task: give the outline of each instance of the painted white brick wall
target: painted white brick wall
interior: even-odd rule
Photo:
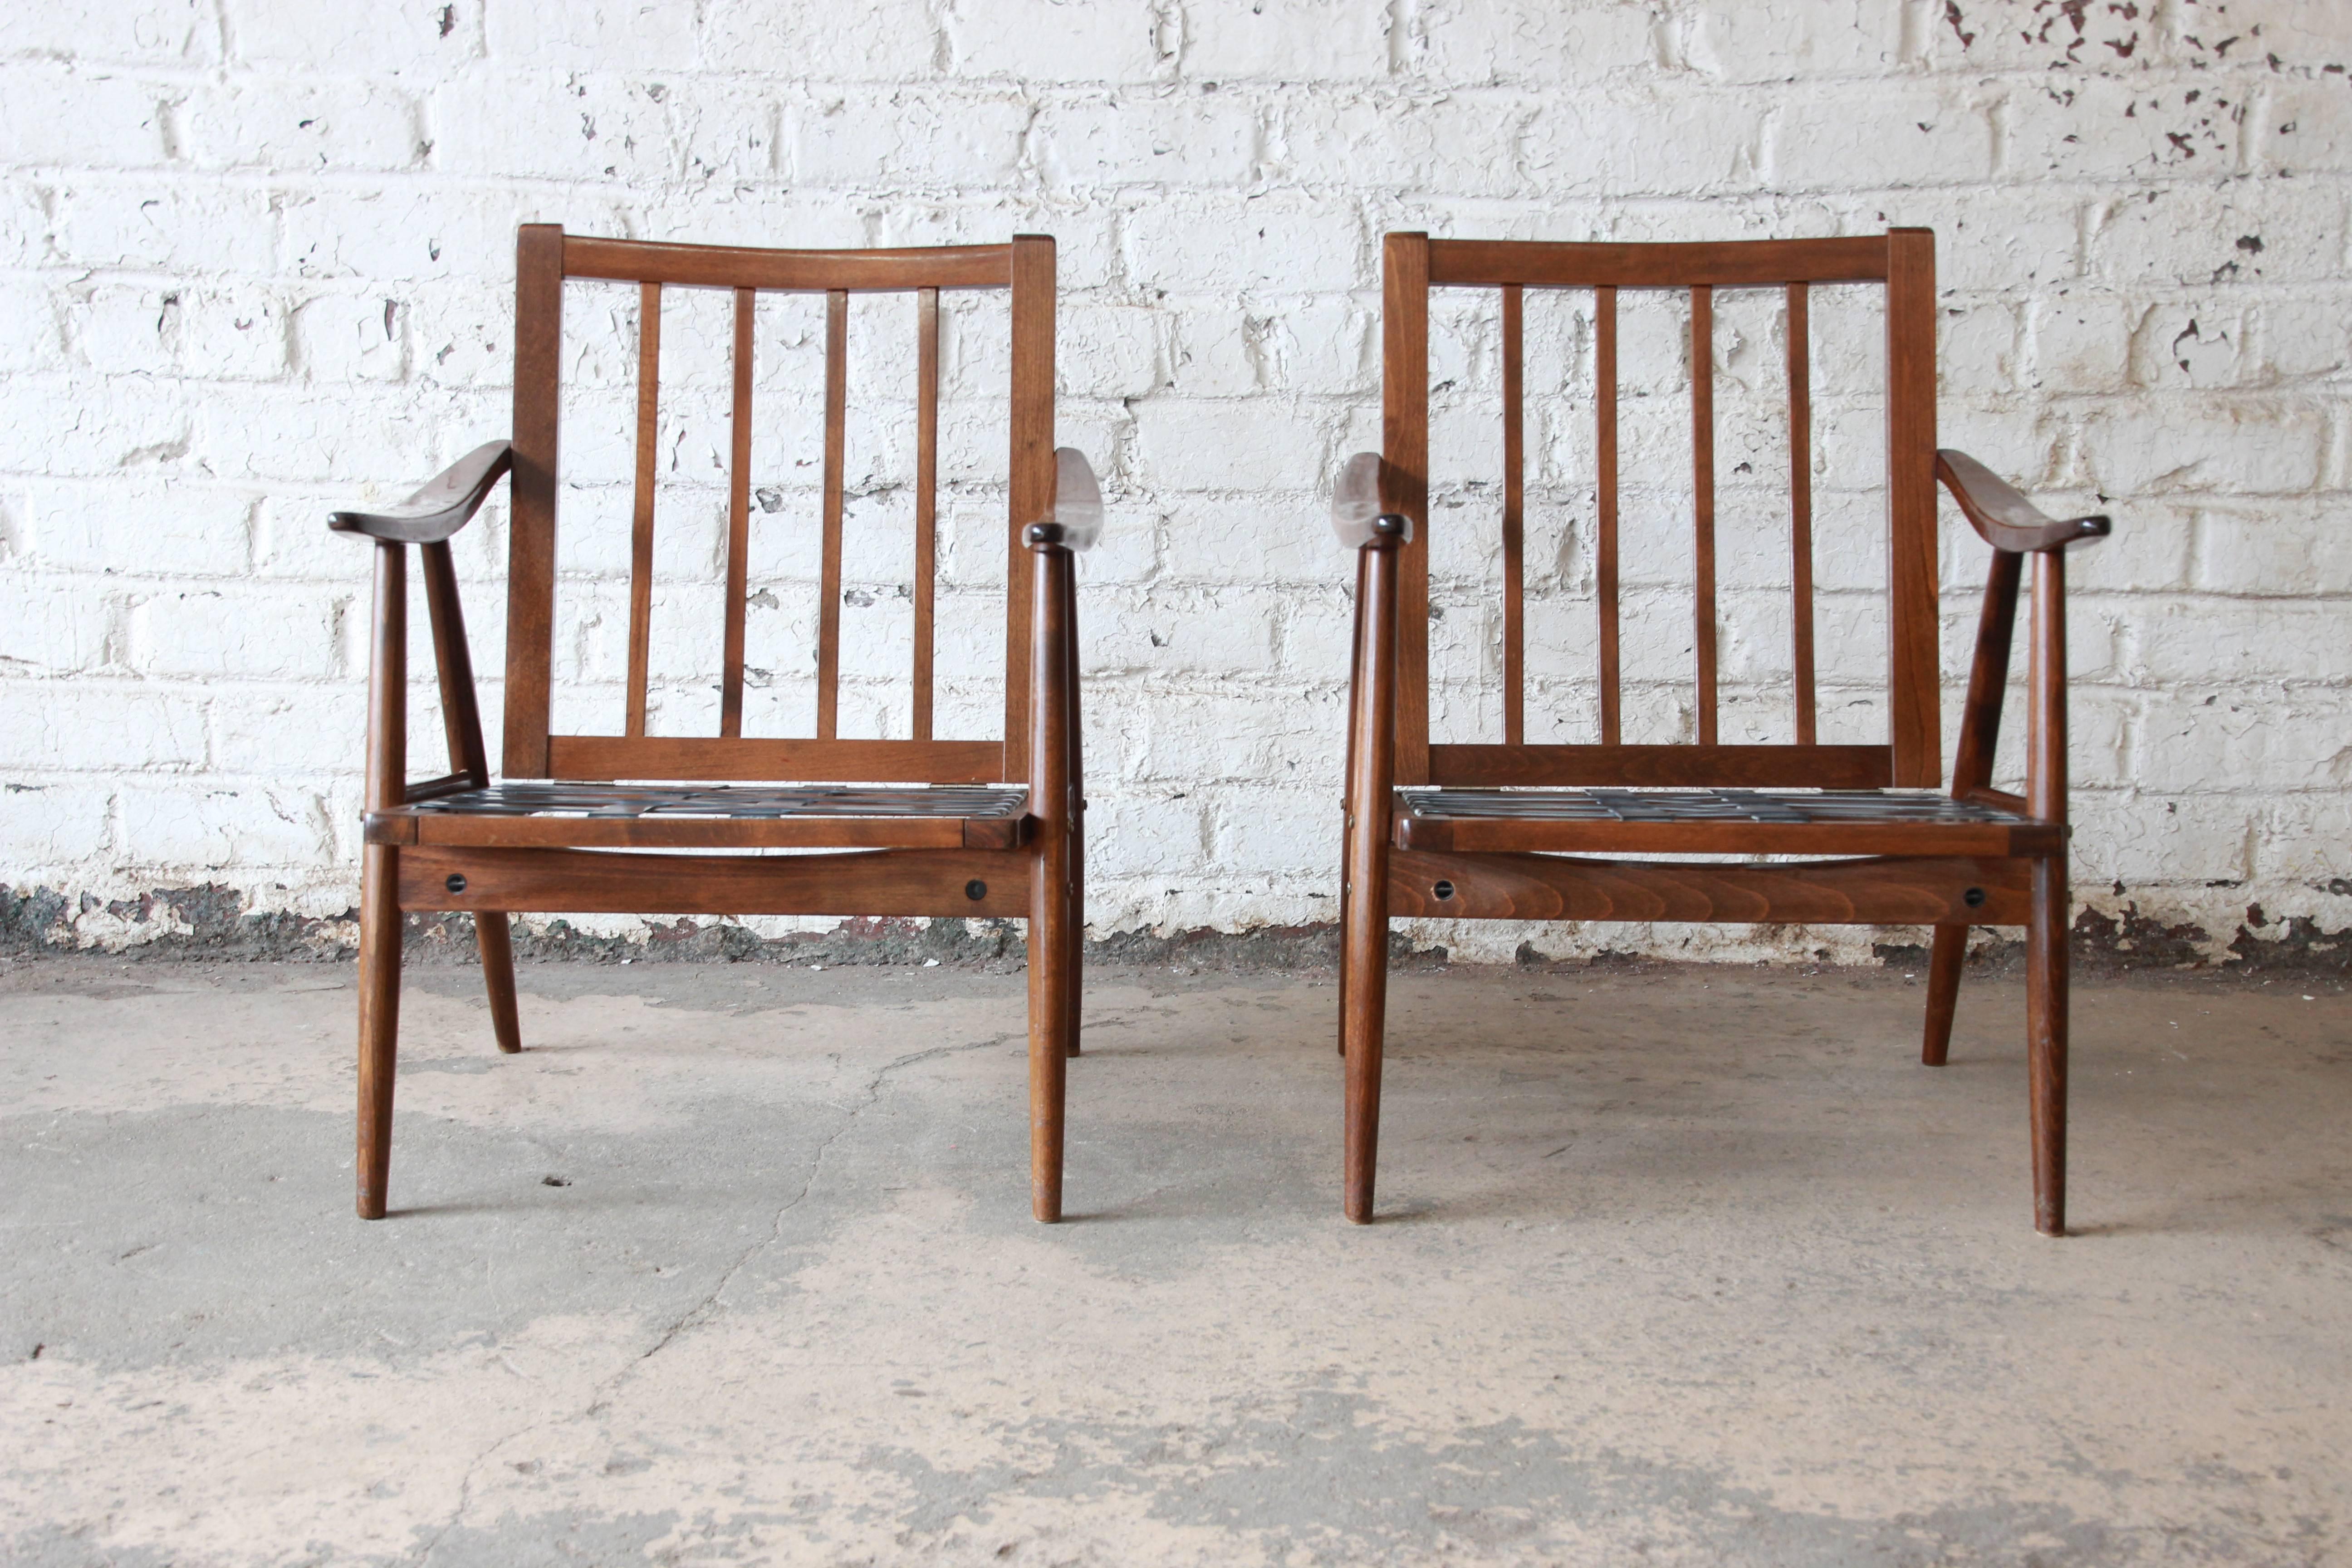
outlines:
[[[0,12],[0,881],[79,896],[83,941],[135,935],[103,901],[197,880],[234,884],[259,908],[335,915],[353,901],[366,552],[322,531],[331,505],[394,493],[507,424],[513,226],[755,245],[987,242],[1037,230],[1060,239],[1062,436],[1091,450],[1109,489],[1113,534],[1084,567],[1096,931],[1289,924],[1331,918],[1349,563],[1327,542],[1318,491],[1338,457],[1377,441],[1378,245],[1381,231],[1628,240],[1936,227],[1944,294],[1944,433],[2063,507],[2105,507],[2119,531],[2075,565],[2077,879],[2085,901],[2233,937],[2248,908],[2352,926],[2352,7],[2333,0],[2167,0],[2133,6],[2028,0],[888,0],[853,7],[754,0],[59,0]],[[1530,306],[1534,718],[1566,739],[1591,723],[1590,341],[1572,304]],[[1787,665],[1776,311],[1726,297],[1718,337],[1727,557],[1756,587],[1726,596],[1727,729],[1780,734]],[[1441,724],[1463,739],[1494,728],[1495,356],[1490,301],[1446,300],[1436,333]],[[1686,611],[1675,590],[1687,437],[1671,317],[1627,318],[1629,713],[1663,739],[1687,729]],[[1819,306],[1825,728],[1873,733],[1877,638],[1873,348]],[[844,709],[880,731],[902,723],[902,401],[880,316],[853,373],[880,401],[854,426],[853,629],[880,637]],[[665,510],[661,709],[681,728],[705,711],[717,496],[708,389],[685,367]],[[979,471],[954,499],[945,660],[990,661],[987,594],[1002,353],[980,315],[950,335],[949,453]],[[782,427],[760,449],[783,517],[761,524],[778,722],[806,708],[808,443]],[[558,654],[585,721],[617,708],[618,562],[582,561],[568,584]],[[1865,952],[1872,933],[1612,929],[1534,932],[1539,948],[1748,955]],[[493,715],[500,658],[504,508],[495,505],[458,548]],[[762,316],[762,408],[805,421],[810,326]],[[1946,517],[1947,674],[1955,710],[1983,552]],[[610,539],[611,487],[569,498],[581,550]],[[573,363],[625,393],[628,322]],[[712,322],[680,315],[667,331],[708,372]],[[415,748],[429,767],[438,713],[419,686]],[[1506,955],[1528,931],[1487,927],[1465,951]],[[567,453],[609,470],[592,428]]]

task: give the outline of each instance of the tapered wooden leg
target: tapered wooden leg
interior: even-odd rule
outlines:
[[[1058,1222],[1062,1214],[1065,1100],[1072,1019],[1066,888],[1052,874],[1060,857],[1040,857],[1034,872],[1028,959],[1030,1029],[1029,1081],[1034,1218],[1044,1223]]]
[[[2064,1235],[2068,1050],[2069,972],[2065,861],[2053,858],[2035,861],[2032,873],[2027,966],[2031,1121],[2037,1231],[2053,1237]]]
[[[498,1047],[503,1052],[513,1055],[521,1049],[509,917],[505,911],[479,910],[475,913],[478,945]]]
[[[1925,1026],[1921,1059],[1924,1065],[1937,1067],[1946,1065],[1969,928],[1963,925],[1936,926],[1929,966]]]
[[[396,849],[373,845],[363,847],[359,967],[359,1044],[357,1144],[357,1214],[363,1219],[382,1219],[386,1211],[396,1051],[403,925],[397,900]]]
[[[1341,990],[1341,1033],[1345,1058],[1344,1152],[1344,1210],[1350,1222],[1368,1225],[1373,1217],[1378,1132],[1383,1051],[1388,930],[1383,865],[1379,887],[1372,886],[1362,862],[1374,858],[1361,855],[1360,844],[1349,868],[1349,920],[1343,934],[1344,969]]]
[[[1067,1057],[1080,1057],[1083,988],[1084,895],[1084,838],[1082,816],[1079,831],[1071,835],[1069,851],[1070,880],[1066,930],[1068,951],[1066,964],[1067,985]]]

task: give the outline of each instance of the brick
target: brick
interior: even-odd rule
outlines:
[[[0,56],[31,55],[99,62],[182,66],[203,63],[217,58],[218,33],[215,7],[205,0],[59,0],[54,4],[0,8]]]
[[[0,852],[14,879],[33,879],[43,868],[79,868],[108,856],[110,845],[109,816],[113,791],[102,785],[18,780],[0,782]]]
[[[210,679],[328,679],[344,672],[338,622],[350,607],[333,592],[316,588],[262,590],[248,588],[194,588],[157,593],[143,597],[130,611],[130,665],[145,675]]]
[[[940,33],[925,0],[887,0],[850,7],[780,7],[760,0],[713,0],[701,26],[701,59],[707,65],[761,78],[785,77],[843,82],[897,82],[932,76],[940,52]]]
[[[1792,94],[1775,117],[1769,137],[1773,184],[1783,190],[1936,186],[1983,181],[1991,172],[1992,133],[1989,112],[1971,92],[1941,84],[1925,84],[1891,90]]]
[[[668,83],[632,77],[563,75],[535,68],[483,80],[472,75],[440,87],[432,99],[435,166],[462,174],[654,183],[677,178],[683,172],[671,104],[675,92]],[[773,113],[762,101],[752,109],[765,135]]]
[[[1244,94],[1187,83],[1162,88],[1057,99],[1040,107],[1032,133],[1040,173],[1055,186],[1082,188],[1146,184],[1160,188],[1231,188],[1252,180],[1257,167],[1265,111]]]
[[[233,787],[128,787],[121,795],[125,858],[131,865],[215,871],[227,868],[317,865],[327,862],[333,841],[325,802],[319,795],[300,789],[254,784]]]
[[[148,81],[102,70],[86,71],[51,61],[0,63],[0,159],[16,167],[66,164],[85,168],[138,168],[161,164],[167,157],[163,109],[165,90]]]
[[[2102,204],[2090,217],[2089,256],[2094,271],[2119,285],[2157,284],[2207,288],[2221,283],[2320,281],[2340,279],[2346,245],[2345,209],[2339,194],[2316,185],[2294,190],[2232,183],[2213,188],[2158,187]]]
[[[337,71],[349,71],[355,61],[434,61],[446,67],[472,58],[478,52],[478,36],[472,26],[442,26],[446,7],[436,0],[386,0],[381,4],[350,6],[286,5],[276,0],[226,0],[225,7],[231,58],[241,63]],[[507,8],[489,7],[494,16]]]
[[[938,188],[1006,180],[1020,167],[1031,110],[1016,95],[904,89],[884,96],[825,94],[789,105],[784,111],[786,167],[803,184],[859,187],[892,184]]]
[[[250,568],[249,536],[255,497],[248,491],[146,477],[108,484],[37,482],[27,489],[27,557],[44,566],[100,575],[131,574],[169,578],[244,576]]]
[[[2341,73],[2311,80],[2273,79],[2260,106],[2262,113],[2254,132],[2260,165],[2267,174],[2341,174],[2352,172],[2352,91]]]
[[[1378,168],[1407,186],[1442,185],[1469,195],[1506,195],[1524,188],[1518,146],[1521,132],[1538,113],[1536,105],[1519,94],[1464,90],[1433,99],[1398,99],[1384,93],[1318,108],[1318,113],[1282,115],[1269,162],[1276,176],[1311,186],[1345,185],[1366,168]]]
[[[1381,8],[1350,4],[1344,0],[1301,0],[1286,5],[1264,5],[1255,0],[1195,0],[1183,13],[1182,69],[1188,78],[1225,82],[1252,79],[1293,81],[1377,79],[1386,74],[1390,67],[1389,14]]]
[[[180,772],[203,768],[207,761],[205,718],[201,696],[192,691],[165,692],[86,679],[34,681],[0,679],[0,742],[13,757],[39,759],[42,769],[75,772]]]
[[[297,306],[291,316],[296,350],[303,374],[313,382],[333,386],[368,381],[398,383],[408,378],[410,361],[406,327],[409,314],[399,298],[379,292],[363,295],[331,293],[316,295]]]
[[[2200,590],[2232,595],[2338,597],[2352,595],[2352,532],[2342,526],[2337,504],[2328,500],[2310,500],[2213,505],[2201,510],[2197,517],[2194,552],[2194,585]]]
[[[2241,165],[2240,91],[2203,77],[2156,81],[2135,78],[2054,77],[2037,83],[2021,83],[2010,94],[2005,120],[2005,171],[2019,179],[2153,181],[2185,178],[2211,179],[2235,172]]]
[[[2027,311],[2032,345],[2032,384],[2054,393],[2121,391],[2130,373],[2137,328],[2146,314],[2115,294],[2074,286],[2035,300]]]
[[[2305,600],[2263,600],[2193,598],[2185,595],[2142,609],[2131,618],[2131,634],[2136,648],[2136,673],[2158,682],[2194,682],[2213,670],[2226,669],[2237,679],[2334,683],[2352,679],[2352,643],[2341,637],[2341,611],[2335,605]]]
[[[2233,688],[2200,694],[2193,689],[2156,700],[2138,726],[2131,778],[2139,787],[2159,795],[2240,793],[2263,796],[2316,789],[2336,791],[2352,784],[2352,716],[2341,693],[2254,694]]]
[[[45,284],[28,279],[0,280],[0,372],[23,373],[56,364],[64,354],[58,299]]]
[[[1644,8],[1619,5],[1559,5],[1546,0],[1493,0],[1480,5],[1447,0],[1418,7],[1409,14],[1408,57],[1417,75],[1438,84],[1516,82],[1539,87],[1591,76],[1604,77],[1658,64],[1661,24]]]
[[[329,87],[273,80],[205,87],[191,94],[180,110],[187,156],[197,166],[281,170],[394,170],[418,166],[430,146],[418,103],[406,93],[383,84],[342,79]]]
[[[1130,216],[1123,226],[1127,268],[1140,286],[1168,291],[1271,289],[1297,292],[1351,289],[1375,276],[1359,219],[1344,205],[1290,195],[1270,195],[1249,202],[1238,213],[1200,201],[1159,202]]]
[[[1309,412],[1238,403],[1211,403],[1162,397],[1144,400],[1135,406],[1139,478],[1156,488],[1176,490],[1223,489],[1312,491],[1328,479],[1333,453],[1319,421]]]
[[[1762,183],[1763,101],[1729,94],[1612,91],[1549,99],[1530,117],[1521,136],[1526,174],[1535,188],[1552,194],[1626,195],[1687,195],[1759,187]]]
[[[52,576],[14,571],[0,579],[0,672],[10,675],[79,672],[95,669],[110,661],[116,618],[110,605],[87,585],[73,584]]]
[[[2129,413],[2101,414],[2085,421],[2082,434],[2085,465],[2100,490],[2117,497],[2156,491],[2294,493],[2317,484],[2326,426],[2315,410],[2268,400],[2210,399],[2137,406]]]
[[[594,69],[624,63],[634,71],[677,71],[694,67],[700,59],[698,30],[700,6],[693,0],[583,0],[580,5],[491,6],[485,11],[487,48],[494,58],[526,61],[538,68],[575,70]]]
[[[1704,7],[1692,7],[1664,26],[1666,46],[1690,68],[1726,81],[1760,82],[1885,73],[1900,63],[1900,13],[1855,0],[1792,6],[1777,0],[1717,0]]]
[[[1112,0],[971,0],[945,10],[941,29],[951,69],[961,76],[1011,77],[1025,81],[1139,82],[1168,76],[1175,64],[1177,24],[1152,10]]]
[[[71,265],[181,273],[231,271],[255,275],[268,271],[274,260],[277,218],[270,195],[263,191],[181,181],[130,184],[75,182],[58,193],[57,247]]]

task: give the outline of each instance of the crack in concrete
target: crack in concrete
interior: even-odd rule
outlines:
[[[800,1189],[775,1212],[768,1236],[748,1246],[722,1273],[704,1298],[669,1327],[656,1343],[637,1358],[640,1364],[659,1352],[682,1333],[708,1320],[728,1285],[755,1256],[780,1239],[783,1220],[808,1194],[830,1149],[864,1110],[877,1101],[884,1081],[894,1072],[920,1062],[1000,1045],[1015,1037],[1001,1033],[984,1039],[956,1046],[934,1047],[897,1058],[877,1068],[864,1088],[860,1100],[844,1110],[842,1122],[819,1143],[811,1159]],[[614,1382],[632,1368],[625,1368]]]
[[[622,1382],[685,1332],[709,1320],[729,1284],[755,1256],[780,1239],[784,1218],[806,1198],[830,1149],[863,1112],[877,1102],[884,1084],[894,1072],[922,1062],[1001,1045],[1020,1037],[1003,1033],[960,1045],[934,1047],[897,1058],[874,1070],[856,1104],[842,1110],[842,1121],[819,1142],[810,1160],[800,1188],[775,1211],[768,1235],[751,1243],[724,1269],[709,1291],[663,1331],[654,1344],[595,1384],[581,1415],[594,1417]],[[427,1568],[445,1538],[464,1520],[477,1477],[500,1449],[561,1417],[539,1416],[496,1438],[469,1461],[461,1477],[458,1499],[448,1518],[422,1547],[416,1559],[418,1568]]]

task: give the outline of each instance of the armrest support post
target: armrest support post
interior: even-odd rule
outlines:
[[[2064,822],[2067,805],[2067,709],[2063,553],[2054,549],[2035,553],[2032,618],[2032,652],[2029,707],[2029,756],[2027,801],[2032,815],[2045,821]]]
[[[1386,846],[1394,770],[1397,681],[1398,553],[1406,529],[1402,518],[1382,516],[1375,521],[1370,537],[1360,548],[1354,680],[1351,684],[1348,808],[1353,818],[1350,836],[1377,831],[1381,846]]]
[[[2012,552],[1994,551],[1989,572],[1954,763],[1952,795],[1963,799],[1969,790],[1988,785],[1992,775],[2010,666],[2022,557]]]
[[[404,805],[406,758],[406,596],[404,545],[386,541],[376,544],[369,687],[367,760],[363,798],[365,809],[373,813]]]
[[[473,788],[486,787],[489,778],[474,675],[450,547],[445,540],[421,546],[426,601],[435,651],[451,773],[470,777]]]

